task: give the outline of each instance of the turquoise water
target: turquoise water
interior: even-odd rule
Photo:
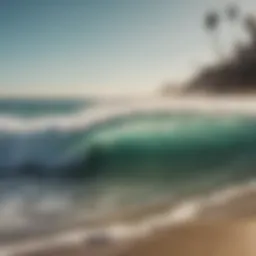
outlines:
[[[66,114],[74,112],[88,107],[93,104],[93,100],[66,100],[36,99],[0,99],[0,115],[10,115],[24,117],[39,117],[52,115],[54,116],[62,114]]]
[[[40,106],[40,110],[33,108],[33,104],[39,104],[32,101],[25,104],[21,110],[21,115],[17,112],[2,121],[2,127],[0,127],[0,176],[5,177],[26,177],[84,179],[82,180],[103,179],[139,179],[173,180],[181,182],[187,179],[196,179],[207,176],[217,175],[231,169],[243,176],[254,169],[256,149],[256,136],[255,132],[256,122],[253,118],[238,116],[219,117],[215,115],[210,116],[195,114],[191,115],[163,112],[112,116],[101,122],[96,122],[89,125],[86,122],[86,112],[90,107],[89,103],[76,102],[72,104],[65,102],[56,102],[58,112],[62,105],[64,113],[70,105],[65,117],[62,112],[61,120],[45,117],[54,104],[47,105],[47,102],[40,102]],[[24,112],[27,112],[33,121],[27,123],[24,119]],[[78,119],[84,119],[86,123],[72,126]],[[76,116],[76,112],[80,112],[85,111],[83,116]],[[1,102],[0,107],[6,110],[5,102]],[[63,118],[70,127],[65,129]],[[46,109],[46,113],[42,113],[43,105]],[[33,110],[24,111],[25,107]],[[41,119],[41,123],[35,123]],[[55,126],[50,124],[55,122]]]
[[[6,106],[12,103],[5,101],[0,104],[0,154],[0,203],[10,204],[13,211],[18,214],[26,209],[29,213],[25,214],[27,218],[37,226],[41,223],[44,227],[44,220],[48,218],[56,225],[60,223],[67,223],[67,218],[78,220],[92,216],[102,215],[129,205],[145,203],[167,195],[173,197],[183,193],[202,192],[210,188],[255,178],[256,156],[256,118],[236,115],[224,116],[212,115],[172,113],[167,111],[127,114],[111,115],[106,118],[100,117],[101,122],[95,121],[88,122],[89,118],[88,109],[92,115],[95,104],[80,101],[67,106],[67,102],[59,102],[57,110],[46,102],[41,103],[40,108],[32,107],[39,102],[25,102],[19,113],[18,107],[15,112],[10,112]],[[2,224],[7,222],[0,209],[0,234]],[[31,121],[25,120],[28,115]]]

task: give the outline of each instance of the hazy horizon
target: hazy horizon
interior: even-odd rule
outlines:
[[[157,1],[149,0],[128,1],[108,0],[79,0],[71,1],[65,0],[25,1],[11,0],[0,2],[0,34],[1,38],[0,49],[1,62],[0,67],[0,91],[1,97],[14,96],[36,96],[40,95],[62,97],[70,96],[77,97],[100,94],[115,95],[143,94],[154,90],[164,82],[176,82],[183,81],[204,64],[210,61],[214,61],[215,56],[211,48],[210,39],[202,28],[202,20],[205,13],[208,9],[213,7],[221,11],[229,1],[217,0],[185,0],[181,1],[161,0]],[[233,38],[228,22],[224,22],[224,26],[221,30],[220,34],[223,51],[227,52]],[[256,7],[253,0],[246,0],[239,6],[244,10],[254,11]],[[238,27],[235,33],[238,38],[243,38],[241,32]]]

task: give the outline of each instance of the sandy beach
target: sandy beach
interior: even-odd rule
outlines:
[[[173,255],[178,256],[203,256],[207,255],[214,256],[252,256],[256,255],[256,247],[255,243],[256,227],[255,215],[256,211],[256,192],[248,192],[237,196],[227,202],[223,201],[219,203],[200,211],[199,215],[194,219],[185,223],[169,226],[167,225],[155,230],[147,236],[128,240],[112,241],[100,236],[85,242],[74,243],[73,245],[67,243],[60,246],[30,251],[31,252],[11,254],[14,256],[91,256],[165,256]]]
[[[139,243],[135,243],[133,247],[123,254],[119,255],[128,256],[155,256],[160,255],[165,256],[169,255],[184,256],[188,255],[193,256],[202,256],[206,255],[217,256],[252,256],[256,254],[255,238],[256,230],[256,224],[255,220],[251,220],[241,221],[237,220],[237,221],[228,222],[230,221],[211,223],[203,223],[187,225],[169,230],[168,229],[157,234]]]
[[[26,254],[29,256],[55,256],[59,255],[68,256],[85,256],[83,255],[94,256],[156,256],[160,255],[165,256],[173,255],[182,256],[203,256],[207,255],[214,256],[254,256],[256,253],[255,237],[256,231],[256,223],[255,219],[246,219],[248,220],[225,221],[206,223],[195,223],[164,230],[147,238],[129,245],[98,246],[85,249],[82,245],[63,249],[47,250],[37,253]]]

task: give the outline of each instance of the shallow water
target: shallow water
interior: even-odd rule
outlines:
[[[94,105],[85,109],[83,104],[77,109],[72,107],[69,111],[53,116],[47,115],[49,108],[46,101],[46,114],[42,114],[42,107],[27,120],[24,116],[24,108],[21,115],[16,112],[0,116],[0,239],[10,241],[26,234],[50,233],[83,223],[85,227],[91,223],[126,209],[140,207],[163,200],[171,203],[179,198],[189,198],[193,195],[198,195],[240,182],[254,179],[256,160],[256,118],[234,113],[224,116],[219,113],[210,114],[195,112],[190,114],[164,107],[156,108],[150,107],[147,111],[134,107],[132,111],[129,107]],[[31,102],[25,105],[30,108],[35,103]]]

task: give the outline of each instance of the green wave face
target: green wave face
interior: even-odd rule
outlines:
[[[249,172],[253,172],[256,164],[256,121],[249,119],[238,117],[230,117],[226,118],[220,117],[194,116],[147,115],[128,117],[106,122],[91,130],[71,151],[76,155],[85,154],[87,159],[86,169],[102,177],[109,178],[122,178],[145,179],[172,180],[181,181],[221,175],[224,173],[238,173],[243,176]]]

